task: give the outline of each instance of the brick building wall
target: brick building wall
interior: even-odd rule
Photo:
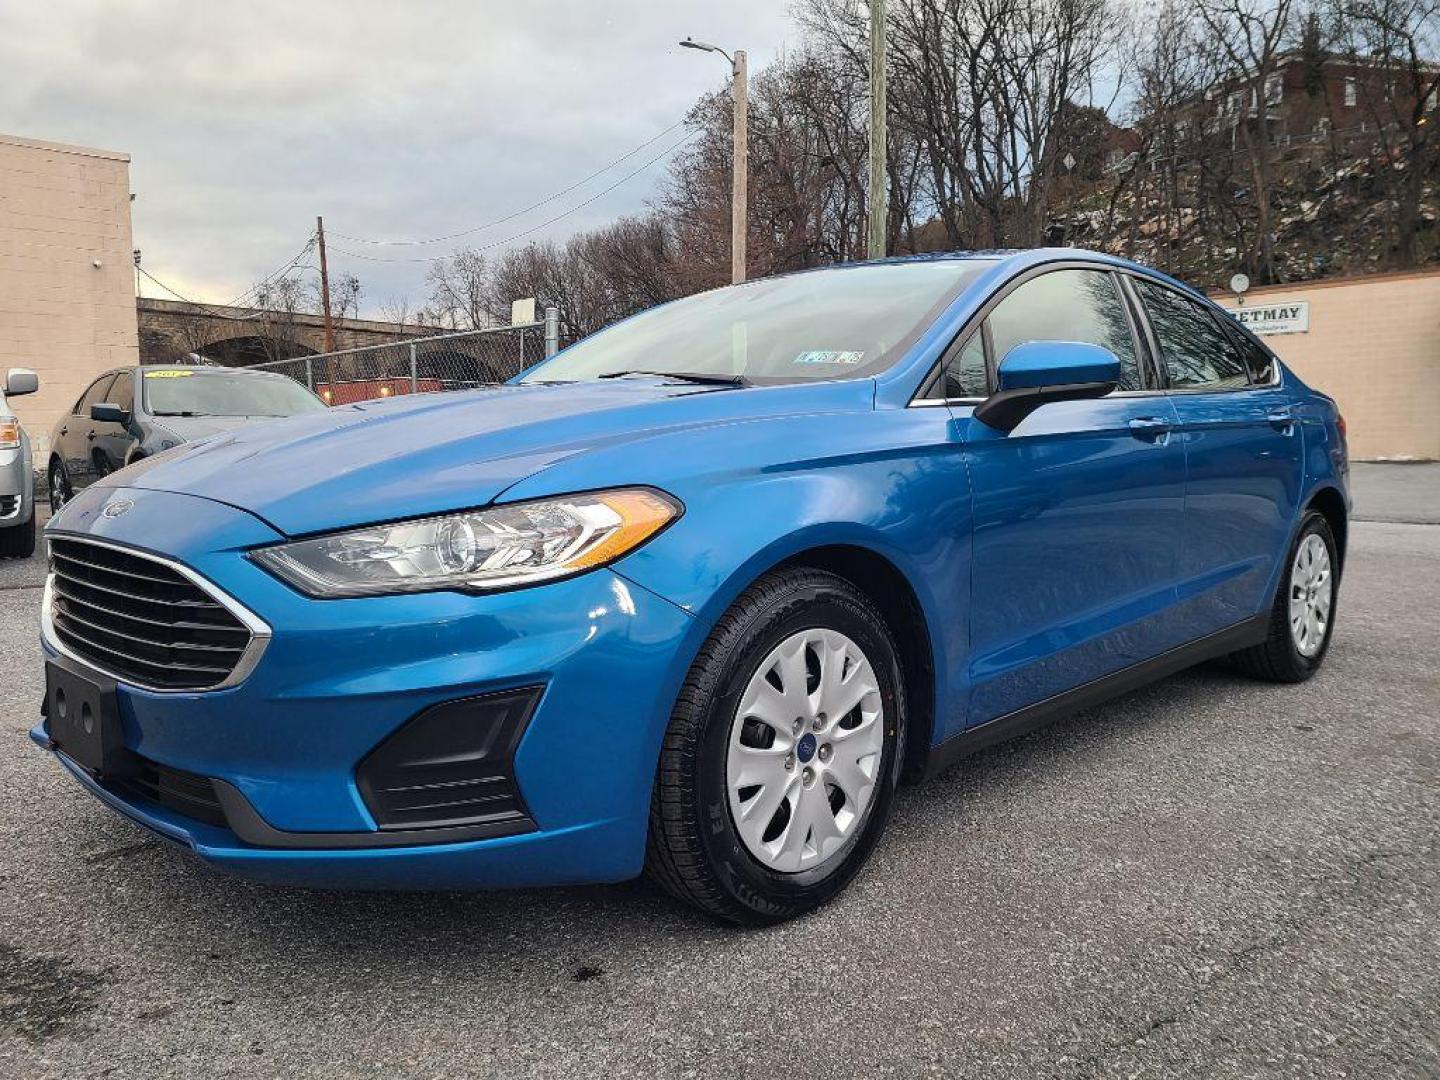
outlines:
[[[41,382],[38,394],[15,399],[11,405],[34,442],[36,466],[43,469],[50,428],[97,373],[109,367],[138,363],[137,324],[133,270],[128,155],[0,134],[0,372],[16,365],[35,369]]]
[[[1307,332],[1262,335],[1264,341],[1309,385],[1335,398],[1347,422],[1352,456],[1357,459],[1440,459],[1440,271],[1376,275],[1252,289],[1245,297],[1245,307],[1308,302],[1310,327]],[[1231,310],[1239,306],[1233,295],[1216,295],[1217,302]]]

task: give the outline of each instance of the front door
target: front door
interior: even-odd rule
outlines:
[[[1064,340],[1103,345],[1121,360],[1120,390],[1105,399],[1044,404],[1007,435],[972,422],[965,450],[972,480],[974,522],[970,622],[970,725],[984,723],[1149,658],[1182,642],[1174,615],[1178,543],[1184,510],[1186,466],[1174,405],[1142,362],[1135,328],[1115,274],[1105,270],[1065,268],[1024,279],[988,314],[982,327],[990,372],[1010,348],[1025,341]]]
[[[95,435],[92,451],[92,464],[97,476],[106,475],[124,466],[130,449],[135,440],[131,432],[131,417],[133,413],[133,380],[130,371],[123,371],[116,376],[103,401],[120,406],[128,416],[126,422],[120,423],[95,421],[94,425]]]
[[[1194,638],[1222,630],[1264,610],[1270,601],[1276,574],[1288,548],[1302,483],[1302,424],[1292,412],[1291,391],[1276,382],[1277,364],[1255,340],[1219,321],[1226,317],[1160,283],[1134,278],[1154,342],[1164,362],[1188,463],[1185,523],[1179,554],[1180,601]]]

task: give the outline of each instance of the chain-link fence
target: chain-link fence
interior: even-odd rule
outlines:
[[[254,365],[254,369],[279,372],[301,382],[332,405],[405,394],[460,389],[505,381],[545,358],[559,347],[555,317],[547,312],[547,321],[483,330],[444,334]]]

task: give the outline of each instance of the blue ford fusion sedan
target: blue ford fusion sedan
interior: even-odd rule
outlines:
[[[721,919],[757,924],[797,915],[831,898],[852,879],[882,836],[896,785],[1061,714],[1213,657],[1266,680],[1301,682],[1322,664],[1333,629],[1349,508],[1344,424],[1331,400],[1305,386],[1258,340],[1195,291],[1137,265],[1071,249],[918,258],[818,270],[726,288],[653,309],[581,342],[505,386],[352,405],[232,432],[152,457],[89,486],[52,519],[42,626],[47,698],[33,738],[99,800],[215,865],[264,882],[411,890],[618,881],[643,873]]]

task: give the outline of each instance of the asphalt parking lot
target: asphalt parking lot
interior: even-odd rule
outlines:
[[[1355,522],[1333,649],[1323,673],[1300,688],[1264,686],[1210,667],[1193,671],[984,754],[899,798],[891,831],[867,870],[843,898],[805,921],[756,933],[721,928],[640,886],[467,895],[340,894],[256,887],[219,876],[91,801],[25,738],[42,689],[35,627],[42,563],[0,564],[0,1076],[677,1076],[1436,1077],[1440,1067],[1440,465],[1357,469],[1358,514],[1438,523]]]

